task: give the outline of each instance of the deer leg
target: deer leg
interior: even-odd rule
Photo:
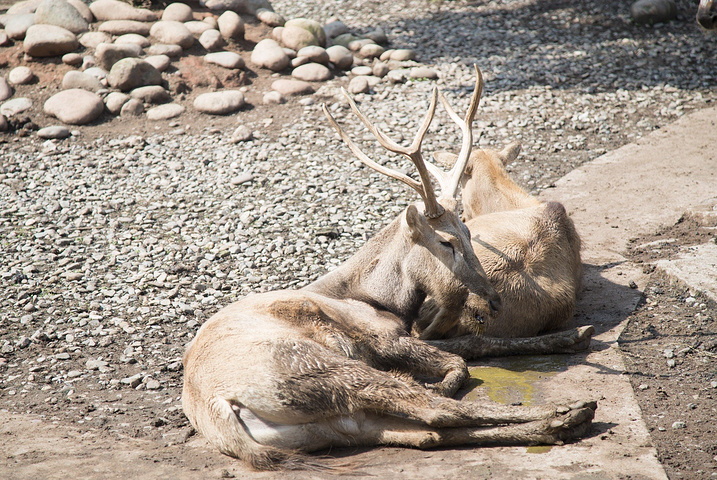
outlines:
[[[379,342],[374,351],[375,358],[382,367],[399,370],[414,375],[424,375],[443,378],[440,382],[423,385],[438,395],[449,397],[455,394],[467,380],[469,375],[465,361],[460,356],[445,352],[413,337],[402,336]]]
[[[360,435],[351,439],[359,445],[390,445],[424,449],[472,444],[481,446],[516,445],[559,444],[585,436],[589,430],[595,412],[590,408],[582,408],[569,411],[562,415],[549,419],[537,420],[525,423],[483,427],[470,426],[464,427],[432,428],[422,424],[394,417],[368,415],[363,423]]]
[[[512,406],[480,402],[464,402],[438,396],[416,384],[403,383],[404,388],[399,388],[386,382],[376,382],[371,387],[357,392],[356,405],[368,411],[407,418],[423,423],[432,427],[454,427],[496,425],[515,423],[522,423],[555,418],[575,410],[587,409],[594,412],[598,405],[594,402],[580,402],[570,405]]]
[[[230,401],[234,404],[244,405],[266,420],[278,423],[306,423],[333,416],[349,415],[358,410],[409,419],[434,427],[478,426],[511,423],[521,423],[551,418],[582,408],[597,409],[596,405],[583,403],[565,407],[548,405],[539,407],[513,406],[472,402],[464,402],[438,396],[413,381],[396,377],[387,372],[375,369],[363,362],[343,357],[328,349],[313,342],[291,342],[280,346],[275,346],[275,377],[263,379],[266,389],[273,392],[270,403],[267,399],[261,404],[254,405],[250,398],[242,399],[240,395]]]
[[[486,357],[539,354],[574,353],[586,350],[589,346],[591,337],[595,330],[593,326],[584,326],[578,328],[539,336],[522,338],[499,338],[474,335],[466,335],[458,337],[439,340],[428,340],[427,343],[441,350],[458,355],[467,360],[471,360]]]

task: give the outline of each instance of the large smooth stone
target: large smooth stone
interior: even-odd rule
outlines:
[[[197,36],[212,28],[212,27],[209,23],[202,21],[189,21],[183,23],[188,30],[194,35]]]
[[[281,15],[275,12],[265,9],[258,9],[256,16],[261,22],[270,27],[274,27],[283,26],[286,22],[285,18]]]
[[[354,60],[353,55],[348,48],[340,45],[334,45],[326,49],[330,62],[334,64],[338,69],[343,70],[347,70],[351,68],[353,64]]]
[[[294,25],[289,27],[288,23],[282,28],[281,35],[281,41],[283,45],[296,51],[308,46],[321,46],[320,42],[316,36],[311,32],[301,27]]]
[[[97,119],[102,113],[104,109],[104,104],[101,98],[97,94],[81,89],[64,90],[54,95],[47,100],[44,105],[44,111],[48,114],[54,116],[64,123],[76,125],[83,125],[91,122]]]
[[[0,113],[6,117],[10,117],[19,113],[21,113],[33,107],[31,99],[24,97],[17,97],[7,101],[0,105]]]
[[[89,27],[88,23],[83,17],[77,9],[65,0],[44,0],[37,8],[34,19],[36,24],[44,24],[55,25],[66,29],[76,34],[82,33],[88,31]]]
[[[290,59],[284,50],[275,40],[269,39],[264,39],[257,43],[251,55],[251,62],[261,67],[277,72],[286,69],[290,64]]]
[[[0,76],[0,103],[13,95],[13,90],[8,81],[4,77]]]
[[[105,70],[109,71],[116,62],[124,58],[131,58],[138,57],[142,54],[142,50],[137,44],[117,44],[101,43],[96,47],[95,54],[95,58],[99,66]]]
[[[178,104],[174,103],[170,103],[168,104],[162,105],[151,108],[146,113],[147,118],[154,121],[165,120],[169,119],[174,118],[180,115],[185,111],[184,107]]]
[[[89,5],[89,8],[98,21],[113,20],[132,20],[144,22],[151,22],[157,20],[157,14],[151,10],[145,9],[135,8],[127,3],[117,0],[97,0]]]
[[[171,101],[171,96],[162,86],[156,85],[152,85],[150,86],[138,87],[129,93],[132,98],[136,98],[141,100],[145,103],[158,104],[166,103]]]
[[[91,31],[84,34],[79,37],[79,41],[82,46],[93,49],[97,47],[101,43],[106,43],[110,44],[113,40],[111,35],[105,32],[95,32]]]
[[[327,41],[326,34],[321,24],[314,20],[303,18],[295,18],[288,21],[284,24],[284,27],[290,27],[297,26],[306,30],[313,34],[319,42],[319,46],[325,46]]]
[[[35,57],[40,57],[59,56],[73,51],[78,48],[79,43],[75,34],[61,27],[50,25],[32,25],[27,31],[23,45],[25,52],[29,55]]]
[[[325,65],[329,63],[330,58],[328,52],[323,47],[315,46],[310,46],[303,48],[296,53],[297,57],[303,57],[307,58],[310,62],[319,63]]]
[[[194,42],[194,38],[192,34],[183,23],[171,21],[158,21],[150,28],[150,35],[160,43],[178,45],[185,49],[190,48]]]
[[[181,56],[183,52],[183,48],[178,45],[162,44],[154,44],[147,48],[147,54],[152,55],[165,55],[171,58],[175,58]]]
[[[166,70],[171,64],[171,60],[169,56],[165,55],[152,55],[144,57],[144,61],[145,61],[155,67],[158,71],[162,72]]]
[[[18,66],[11,70],[8,74],[7,80],[14,85],[25,85],[31,83],[35,79],[35,75],[29,67],[25,66]]]
[[[162,15],[161,19],[167,21],[172,21],[185,22],[193,20],[193,14],[192,9],[189,5],[182,3],[177,3],[168,4]]]
[[[62,139],[67,138],[71,136],[71,132],[67,127],[61,126],[49,126],[41,129],[37,131],[37,136],[44,139]]]
[[[332,76],[331,71],[326,66],[316,63],[308,63],[298,67],[293,70],[292,75],[296,79],[305,81],[314,82],[329,80]]]
[[[630,9],[631,15],[634,21],[639,24],[652,24],[669,22],[677,17],[677,5],[671,0],[638,0],[632,4]]]
[[[162,81],[161,73],[150,64],[142,60],[135,58],[125,58],[118,61],[114,64],[107,77],[108,83],[114,88],[124,91],[128,91],[140,87],[150,85],[160,85]]]
[[[34,14],[30,13],[31,14],[20,14],[8,16],[7,20],[5,22],[4,30],[11,39],[22,40],[25,36],[27,31],[34,23]]]
[[[239,15],[232,11],[227,11],[218,17],[217,21],[219,30],[224,38],[234,40],[240,40],[244,38],[245,28],[245,24]]]
[[[131,20],[108,20],[99,25],[98,30],[109,34],[118,36],[132,33],[144,36],[149,35],[151,27],[150,23]]]
[[[216,115],[221,115],[233,113],[240,109],[245,103],[244,97],[243,93],[237,90],[224,90],[222,91],[206,93],[197,96],[193,103],[194,108],[201,112]]]
[[[113,43],[118,44],[133,44],[138,46],[141,48],[145,48],[151,45],[150,41],[144,36],[137,34],[133,33],[129,33],[117,37]]]
[[[272,89],[284,95],[289,96],[312,94],[316,91],[311,84],[307,82],[299,80],[283,79],[278,79],[272,83]]]
[[[226,51],[228,52],[217,52],[206,54],[204,57],[205,62],[217,65],[229,69],[242,69],[245,67],[245,63],[242,57],[238,53]]]
[[[79,88],[95,92],[103,88],[103,86],[99,80],[99,79],[92,75],[75,70],[70,70],[63,76],[62,85],[63,90]]]
[[[125,103],[132,98],[127,94],[119,92],[110,92],[105,99],[105,104],[108,111],[114,115],[118,115]]]
[[[215,51],[221,49],[226,43],[224,39],[219,31],[214,29],[210,29],[202,33],[199,39],[199,43],[208,51]]]

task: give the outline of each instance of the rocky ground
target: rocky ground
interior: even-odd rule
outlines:
[[[316,85],[317,94],[280,105],[264,104],[261,97],[281,75],[247,65],[251,77],[245,109],[231,116],[211,116],[190,111],[162,123],[105,114],[95,123],[78,128],[69,140],[41,140],[29,129],[0,136],[0,409],[44,415],[52,421],[106,434],[156,439],[161,444],[182,442],[192,433],[180,409],[182,351],[201,323],[222,306],[250,292],[303,286],[345,259],[414,198],[405,188],[363,168],[328,128],[319,108],[323,101],[372,157],[410,171],[408,163],[382,152],[339,100],[338,87],[348,85],[349,75]],[[474,80],[470,65],[477,63],[486,75],[486,88],[476,124],[480,146],[500,146],[519,140],[524,152],[509,168],[514,178],[530,191],[540,191],[577,166],[713,102],[717,95],[717,63],[710,38],[695,26],[693,2],[680,1],[677,21],[652,27],[632,24],[625,2],[506,1],[368,2],[271,2],[287,18],[302,16],[324,21],[334,14],[360,33],[383,27],[393,47],[415,49],[419,61],[437,71],[440,79],[376,84],[370,93],[355,96],[366,113],[395,138],[410,139],[423,113],[432,87],[438,85],[458,109],[464,109]],[[712,412],[697,400],[680,400],[680,409],[703,420],[697,449],[672,424],[685,419],[661,404],[657,412],[642,404],[654,439],[672,478],[709,478],[715,472],[714,445],[703,439],[713,436]],[[709,391],[717,374],[711,364],[712,346],[693,356],[700,362],[682,362],[683,348],[698,348],[690,337],[672,350],[679,366],[669,369],[668,358],[640,363],[635,369],[637,396]],[[657,279],[646,296],[670,314],[651,317],[648,305],[636,315],[635,328],[649,328],[646,318],[666,341],[661,356],[699,313],[701,323],[714,318],[714,305]],[[460,136],[442,111],[433,123],[424,150],[455,149]],[[637,360],[655,354],[650,341],[640,337],[628,347]],[[49,97],[45,83],[17,87],[23,95],[40,100]],[[253,131],[252,139],[235,145],[230,138],[239,123]],[[38,109],[29,111],[29,119],[39,127],[58,123]],[[29,64],[50,77],[64,66],[47,61]],[[696,300],[684,308],[687,296]],[[658,395],[645,401],[660,403]]]
[[[714,416],[717,411],[717,323],[714,318],[717,311],[714,299],[655,269],[653,265],[656,261],[673,258],[681,248],[717,241],[714,218],[709,221],[687,215],[675,225],[664,228],[652,235],[633,240],[629,250],[630,258],[652,274],[651,284],[645,289],[645,300],[634,314],[620,338],[620,346],[625,355],[628,372],[660,459],[671,478],[713,478],[717,476],[717,446],[714,442],[715,430]]]

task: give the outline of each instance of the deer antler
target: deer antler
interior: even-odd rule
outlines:
[[[443,207],[438,203],[430,178],[427,166],[421,154],[421,146],[435,113],[438,93],[436,88],[432,92],[430,105],[426,115],[413,141],[409,147],[403,147],[389,138],[362,113],[348,93],[342,87],[342,92],[347,99],[352,110],[374,135],[382,146],[391,152],[404,155],[412,161],[418,170],[421,181],[419,182],[398,171],[380,165],[368,158],[350,138],[346,132],[340,127],[328,110],[325,103],[322,107],[324,114],[343,140],[358,159],[371,168],[383,174],[403,182],[419,193],[424,203],[426,218],[436,218],[442,215],[444,211]]]
[[[464,119],[460,119],[443,95],[439,94],[440,99],[453,121],[458,124],[462,131],[463,137],[462,145],[456,161],[453,167],[449,172],[445,172],[430,162],[426,162],[426,166],[436,179],[441,187],[441,196],[444,197],[456,198],[459,182],[471,153],[473,142],[472,125],[482,93],[483,87],[483,78],[480,70],[475,64],[474,66],[476,73],[476,83],[469,108]]]

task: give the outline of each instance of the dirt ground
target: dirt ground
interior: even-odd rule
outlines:
[[[645,289],[644,301],[630,319],[619,340],[633,387],[658,454],[670,478],[715,478],[717,469],[717,428],[714,419],[717,414],[717,313],[716,304],[703,294],[691,290],[683,284],[655,270],[651,264],[658,260],[674,258],[680,248],[717,241],[717,233],[714,226],[686,214],[676,225],[664,228],[653,235],[635,239],[631,243],[628,256],[633,262],[645,264],[644,271],[651,274],[651,282]]]

